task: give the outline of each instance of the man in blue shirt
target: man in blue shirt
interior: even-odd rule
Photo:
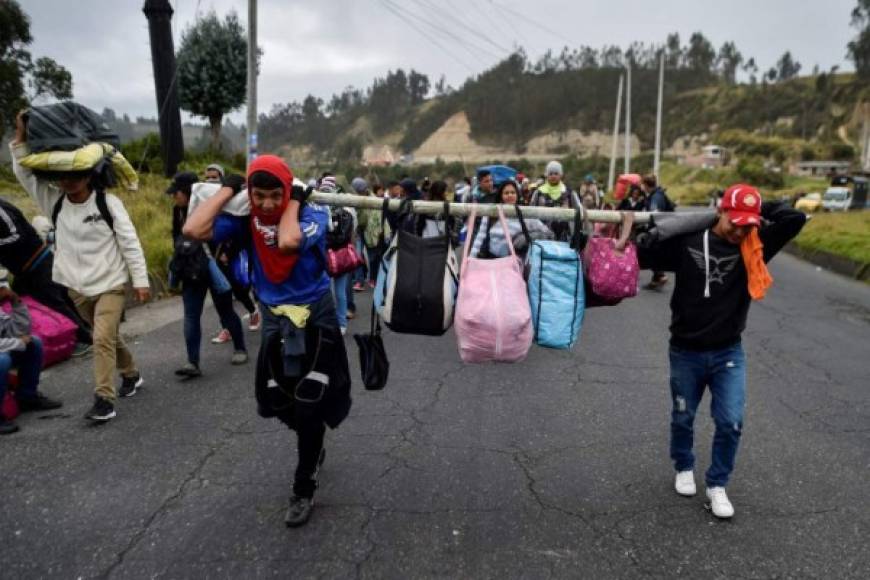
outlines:
[[[346,352],[338,324],[328,276],[325,270],[325,239],[329,218],[328,209],[305,202],[309,191],[294,185],[292,172],[280,158],[265,154],[253,161],[248,169],[247,192],[251,207],[251,215],[242,217],[221,213],[222,207],[241,191],[246,180],[240,176],[228,176],[219,192],[201,204],[188,218],[183,230],[184,236],[217,242],[231,239],[241,247],[247,247],[252,258],[252,276],[263,319],[261,348],[258,356],[255,389],[259,415],[266,417],[276,417],[297,433],[298,463],[285,523],[292,527],[303,525],[310,519],[317,482],[317,471],[324,458],[323,445],[325,427],[336,428],[348,414],[351,405],[349,372]]]

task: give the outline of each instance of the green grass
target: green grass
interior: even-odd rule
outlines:
[[[820,250],[848,258],[863,264],[870,263],[870,210],[839,213],[818,213],[806,224],[801,233],[795,241],[800,248],[811,251]]]

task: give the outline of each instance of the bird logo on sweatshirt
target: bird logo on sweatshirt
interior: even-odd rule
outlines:
[[[91,223],[95,224],[103,220],[102,214],[96,213],[95,214],[87,215],[83,220],[82,224],[87,224]]]
[[[712,255],[709,255],[710,271],[710,283],[717,282],[724,285],[724,279],[734,268],[740,256],[740,254],[719,258]],[[706,270],[706,264],[704,252],[692,248],[688,248],[690,254],[699,268],[702,272]]]

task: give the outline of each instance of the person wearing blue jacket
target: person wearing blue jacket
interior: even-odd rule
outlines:
[[[222,207],[240,191],[246,180],[240,176],[228,176],[222,189],[188,218],[183,231],[188,237],[218,242],[229,239],[252,252],[253,280],[262,316],[262,340],[257,362],[255,389],[258,413],[264,417],[276,417],[297,433],[298,462],[285,522],[290,527],[301,526],[309,520],[313,509],[319,467],[324,459],[323,445],[326,425],[334,429],[347,417],[351,406],[349,369],[345,347],[339,328],[328,276],[325,269],[326,235],[330,213],[324,207],[306,203],[310,190],[294,184],[292,172],[279,157],[263,154],[250,164],[247,179],[247,193],[251,207],[250,216],[237,216],[221,213]]]

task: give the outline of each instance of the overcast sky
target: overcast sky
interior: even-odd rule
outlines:
[[[260,112],[268,111],[273,104],[302,99],[309,92],[325,100],[348,85],[363,88],[390,69],[413,68],[428,75],[433,83],[443,74],[453,87],[502,59],[516,44],[524,47],[533,60],[550,48],[557,52],[564,46],[616,44],[626,48],[633,40],[662,43],[669,32],[679,32],[684,43],[693,31],[702,31],[717,47],[732,39],[746,58],[754,55],[761,71],[771,67],[784,51],[790,50],[808,74],[816,63],[824,70],[836,64],[843,70],[853,69],[846,59],[846,44],[856,33],[848,24],[856,0],[660,0],[656,2],[641,0],[321,0],[315,1],[259,0],[259,45],[263,48],[258,104]],[[18,0],[32,20],[32,55],[54,57],[73,74],[75,99],[97,110],[110,106],[119,114],[155,117],[157,112],[147,26],[140,0]],[[247,22],[246,0],[175,0],[173,24],[177,50],[182,31],[210,9],[221,15],[235,8],[243,24]],[[468,41],[475,36],[487,37],[489,41]],[[437,33],[416,18],[432,23]],[[235,120],[243,119],[244,111],[232,115]]]

